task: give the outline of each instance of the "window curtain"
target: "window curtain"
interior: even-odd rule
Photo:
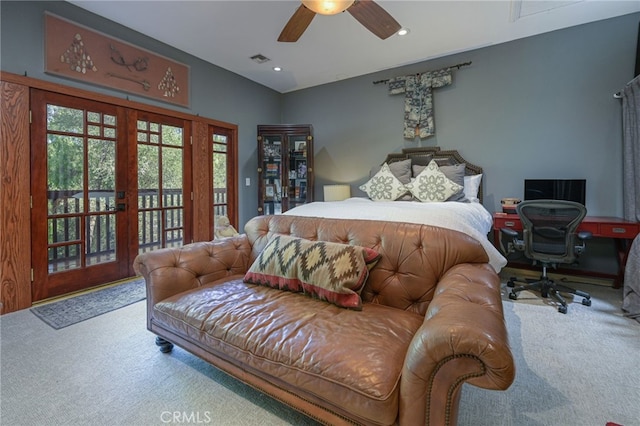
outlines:
[[[640,75],[626,85],[622,92],[623,114],[623,203],[624,219],[631,221],[640,221]]]
[[[640,76],[639,75],[625,86],[622,92],[623,112],[623,201],[624,219],[631,221],[640,221]],[[623,303],[622,308],[626,315],[640,322],[640,236],[637,236],[631,245],[626,264],[623,293]]]

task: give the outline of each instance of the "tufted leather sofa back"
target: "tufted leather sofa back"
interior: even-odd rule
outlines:
[[[475,239],[460,232],[432,226],[400,222],[342,219],[333,219],[280,215],[255,217],[246,224],[245,231],[252,249],[250,262],[253,262],[274,235],[287,235],[317,241],[327,241],[362,246],[375,249],[381,254],[381,258],[371,273],[361,294],[364,303],[376,303],[414,312],[425,315],[428,306],[433,298],[436,285],[445,272],[455,265],[463,263],[486,264],[489,260],[483,246]]]

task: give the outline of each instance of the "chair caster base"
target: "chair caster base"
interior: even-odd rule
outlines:
[[[561,305],[558,308],[558,312],[565,314],[567,313],[567,306]]]
[[[592,302],[591,299],[587,298],[583,298],[582,303],[583,305],[587,306],[591,306]]]
[[[517,300],[517,296],[518,297],[516,293],[512,292],[508,294],[509,299],[513,300]]]

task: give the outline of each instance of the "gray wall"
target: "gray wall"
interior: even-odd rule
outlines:
[[[32,77],[122,98],[128,96],[132,100],[165,108],[194,114],[238,125],[239,157],[237,174],[240,184],[240,227],[257,213],[257,158],[256,125],[261,124],[279,123],[281,119],[281,94],[214,65],[200,60],[188,54],[65,2],[42,2],[22,1],[18,2],[1,0],[0,4],[1,18],[0,68],[4,71]],[[187,109],[87,84],[50,75],[44,73],[44,11],[48,11],[93,29],[191,66],[191,107]],[[248,187],[244,186],[246,176],[250,177],[252,185]]]
[[[0,70],[125,98],[122,93],[44,74],[43,46],[44,10],[48,11],[149,50],[187,64],[191,67],[191,108],[187,109],[131,96],[133,100],[237,124],[239,128],[239,161],[237,174],[240,185],[240,227],[257,212],[256,167],[256,124],[313,123],[315,132],[316,193],[321,198],[323,184],[333,182],[351,182],[354,195],[359,195],[356,187],[367,179],[369,169],[383,160],[388,152],[399,152],[403,147],[438,146],[444,149],[458,149],[463,156],[484,168],[485,206],[491,211],[500,210],[499,199],[510,196],[522,197],[524,178],[587,178],[587,206],[591,215],[622,215],[621,102],[611,97],[633,78],[639,13],[567,29],[290,93],[284,95],[64,2],[16,2],[1,0]],[[434,90],[436,135],[423,141],[405,141],[402,137],[403,96],[388,96],[386,85],[373,85],[372,81],[435,69],[470,60],[473,65],[454,71],[453,85]],[[252,179],[251,187],[244,186],[246,176]]]
[[[587,205],[590,215],[622,216],[622,161],[621,102],[612,96],[633,78],[640,13],[621,17],[575,27],[412,65],[290,93],[284,95],[283,117],[285,122],[314,124],[315,144],[316,194],[322,194],[322,184],[330,182],[351,182],[353,195],[361,195],[356,186],[366,181],[370,167],[383,161],[387,153],[400,151],[404,147],[439,146],[443,149],[458,149],[462,156],[484,168],[484,204],[491,211],[500,210],[500,199],[504,197],[522,197],[524,178],[587,178]],[[386,84],[373,85],[373,81],[440,68],[471,60],[473,65],[454,71],[453,85],[434,90],[436,136],[419,141],[405,141],[402,137],[404,95],[388,95]]]

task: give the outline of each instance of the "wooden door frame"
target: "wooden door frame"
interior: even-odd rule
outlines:
[[[35,89],[31,89],[32,128],[31,141],[31,228],[32,301],[38,301],[85,289],[91,287],[93,282],[105,283],[129,277],[129,266],[132,262],[128,241],[130,237],[122,221],[126,212],[118,212],[112,213],[117,225],[115,232],[118,237],[115,248],[116,258],[111,261],[52,273],[48,269],[48,204],[47,198],[33,195],[42,195],[47,192],[48,177],[47,158],[47,105],[54,104],[69,108],[107,113],[117,118],[116,165],[116,172],[121,171],[116,177],[114,191],[121,191],[126,184],[128,168],[126,164],[127,128],[124,108],[101,102]],[[78,215],[81,221],[80,229],[85,230],[86,223],[84,219],[91,213],[84,209]],[[86,232],[81,232],[77,239],[88,244]],[[83,133],[81,137],[88,137]]]
[[[31,270],[30,167],[30,153],[29,91],[33,88],[94,100],[134,109],[180,118],[191,122],[192,130],[192,155],[195,159],[199,152],[207,152],[209,144],[207,126],[212,125],[230,129],[234,138],[232,143],[235,148],[234,170],[237,170],[237,140],[238,128],[236,124],[205,118],[195,115],[155,106],[24,76],[0,71],[0,86],[2,93],[0,111],[2,115],[0,133],[0,161],[13,167],[4,167],[0,181],[0,198],[3,208],[0,218],[0,297],[1,313],[7,313],[30,307],[32,303]],[[211,203],[204,202],[195,203],[194,196],[193,225],[194,241],[208,240],[213,226],[210,222]],[[194,161],[192,173],[194,188],[198,188],[205,178],[211,183],[211,178],[206,159],[211,157],[199,156],[204,161],[198,162]],[[232,177],[232,181],[237,185],[237,172]],[[235,193],[237,205],[237,187]]]
[[[235,177],[236,170],[233,166],[233,162],[237,157],[238,148],[236,143],[227,142],[227,216],[230,220],[230,224],[237,229],[239,228],[238,217],[238,190],[239,186],[238,181]],[[237,137],[236,132],[233,130],[209,124],[208,129],[209,149],[208,154],[210,175],[213,176],[213,134],[219,134],[227,136],[228,141],[235,141]],[[210,190],[209,194],[211,198],[210,205],[214,204],[213,194]],[[210,220],[213,224],[214,218],[214,212],[212,208]],[[214,228],[211,228],[210,240],[214,238]]]

